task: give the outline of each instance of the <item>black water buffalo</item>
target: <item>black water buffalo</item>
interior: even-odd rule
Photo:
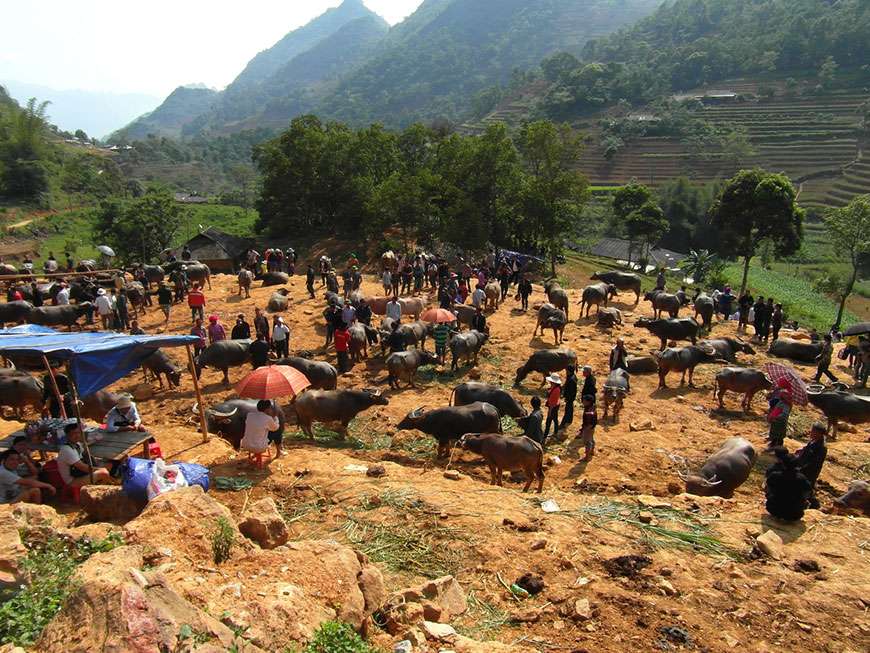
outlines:
[[[700,315],[702,319],[701,323],[704,330],[709,331],[712,326],[712,321],[715,311],[715,303],[713,299],[704,293],[699,293],[694,297],[693,302],[695,313],[694,318],[696,319]]]
[[[202,287],[207,284],[209,289],[211,289],[210,278],[210,268],[206,264],[195,261],[191,261],[187,262],[180,262],[185,269],[185,273],[188,279],[191,283],[195,283]],[[170,271],[168,266],[166,271]]]
[[[607,307],[610,298],[617,295],[617,290],[616,286],[602,282],[585,287],[582,293],[580,304],[580,312],[582,317],[585,306],[585,317],[588,317],[592,306],[596,306],[597,311],[599,314],[602,306]]]
[[[141,365],[147,381],[147,372],[150,372],[159,382],[160,388],[164,388],[163,379],[165,375],[169,389],[180,386],[180,380],[183,368],[164,352],[158,349],[142,361]]]
[[[483,346],[488,341],[488,334],[474,330],[470,330],[454,334],[449,343],[452,358],[451,369],[456,371],[459,361],[465,357],[466,364],[470,363],[477,366],[480,352]]]
[[[661,319],[642,318],[635,322],[635,326],[645,328],[660,339],[661,344],[660,350],[664,350],[669,340],[689,340],[696,345],[699,328],[698,322],[691,318]]]
[[[329,423],[339,423],[341,427],[339,433],[346,438],[348,423],[360,413],[376,405],[386,406],[389,402],[379,391],[350,389],[350,390],[313,391],[309,390],[301,394],[295,401],[295,408],[299,425],[309,438],[313,438],[312,422]]]
[[[262,287],[266,287],[284,285],[288,284],[290,280],[289,274],[282,272],[268,272],[261,277],[262,283]]]
[[[548,349],[535,351],[529,358],[525,364],[516,370],[515,385],[519,385],[531,372],[537,372],[542,373],[544,377],[554,372],[565,370],[570,366],[577,367],[577,357],[576,353],[569,349]]]
[[[561,343],[564,335],[564,330],[567,324],[567,316],[562,310],[549,303],[545,303],[539,308],[536,327],[533,335],[533,339],[537,334],[539,328],[543,337],[544,329],[552,329],[554,334],[554,340],[557,345]]]
[[[550,303],[565,313],[566,319],[569,319],[569,299],[567,291],[562,288],[556,280],[550,280],[545,283],[545,292]]]
[[[164,270],[161,266],[151,265],[144,265],[144,275],[146,283],[146,287],[149,287],[153,283],[158,283],[164,280],[165,276]]]
[[[639,304],[641,293],[641,287],[642,281],[639,275],[632,273],[627,273],[616,271],[610,271],[606,272],[597,272],[591,276],[591,280],[604,282],[604,283],[615,286],[620,291],[634,291],[636,294],[636,300],[635,305]]]
[[[653,290],[646,293],[644,297],[645,300],[651,302],[655,318],[660,320],[662,312],[667,312],[671,318],[677,318],[682,304],[680,298],[675,295],[659,290]]]
[[[368,345],[370,337],[377,338],[377,331],[371,327],[367,325],[359,323],[355,323],[348,328],[350,334],[349,351],[353,362],[357,363],[363,358],[368,358]]]
[[[42,382],[26,373],[10,370],[0,376],[0,412],[4,408],[12,408],[14,416],[20,420],[23,416],[25,407],[31,407],[35,412],[39,413],[43,405],[43,386]]]
[[[611,405],[613,405],[613,419],[614,423],[618,422],[619,416],[623,406],[623,401],[629,392],[630,384],[630,377],[629,373],[622,369],[617,368],[611,371],[603,387],[602,392],[604,403],[604,411],[603,418],[606,419]]]
[[[870,422],[870,397],[865,397],[841,390],[823,389],[819,386],[811,386],[807,391],[809,402],[822,411],[828,421],[828,426],[833,438],[837,436],[838,422],[845,422],[856,425]]]
[[[414,322],[400,325],[399,331],[403,334],[405,340],[406,346],[413,346],[424,350],[426,338],[429,330],[429,323],[418,320]]]
[[[726,338],[705,339],[700,342],[701,345],[711,347],[716,351],[719,357],[731,363],[736,362],[736,353],[744,353],[750,355],[755,355],[755,350],[748,344],[739,338],[725,337]]]
[[[225,340],[216,342],[205,348],[195,360],[196,377],[200,377],[203,369],[207,367],[223,371],[223,383],[229,385],[228,368],[240,366],[250,361],[250,340]]]
[[[82,418],[91,420],[98,423],[104,422],[107,414],[118,402],[122,395],[103,390],[99,390],[89,395],[80,399],[80,410]]]
[[[391,318],[384,317],[382,318],[378,327],[378,334],[381,344],[381,355],[386,356],[389,349],[388,339],[392,332],[392,326],[395,321]]]
[[[205,410],[208,433],[219,435],[231,443],[234,448],[238,450],[245,431],[245,425],[248,414],[257,412],[257,400],[237,399],[230,399]],[[283,434],[285,423],[285,414],[282,408],[276,405],[277,410],[276,415],[279,421],[279,428],[276,434]],[[194,414],[198,416],[198,407],[195,403],[193,410]]]
[[[865,480],[854,480],[850,484],[846,492],[840,497],[834,499],[833,508],[835,512],[847,512],[851,510],[855,510],[861,512],[865,516],[870,517],[870,483]]]
[[[759,391],[772,389],[772,383],[769,377],[762,371],[750,368],[732,367],[726,367],[716,374],[713,390],[713,395],[718,397],[719,408],[724,409],[723,399],[726,392],[730,391],[743,394],[744,398],[741,403],[744,412],[749,412],[753,398]]]
[[[667,387],[665,381],[667,374],[671,372],[682,372],[681,385],[685,384],[687,371],[689,387],[694,387],[693,380],[694,371],[696,366],[703,363],[728,363],[720,358],[712,348],[703,348],[696,345],[683,347],[668,348],[657,354],[659,370],[659,388]]]
[[[653,374],[658,372],[658,362],[655,356],[639,356],[629,355],[626,360],[629,374]]]
[[[769,348],[768,353],[773,356],[782,358],[786,358],[805,363],[814,363],[821,352],[821,344],[808,341],[795,340],[784,338],[779,338],[772,343]]]
[[[67,326],[71,331],[73,325],[77,325],[78,319],[92,311],[93,305],[89,302],[85,302],[80,304],[71,305],[35,307],[29,312],[28,321],[31,323],[44,326]]]
[[[751,443],[745,439],[735,437],[727,440],[720,449],[710,456],[697,474],[690,474],[680,473],[680,478],[684,481],[687,493],[702,496],[719,496],[725,498],[731,498],[735,490],[746,481],[751,471],[756,458],[756,453]]]
[[[399,389],[399,381],[403,378],[407,378],[410,387],[416,387],[415,382],[415,376],[418,368],[425,365],[433,365],[438,362],[437,358],[434,354],[421,350],[412,350],[408,351],[398,352],[389,355],[386,361],[386,365],[389,375],[388,379],[389,383],[392,388]]]
[[[538,481],[537,493],[541,494],[545,476],[543,466],[543,449],[540,444],[525,436],[518,437],[506,436],[499,433],[467,433],[462,435],[459,441],[460,446],[483,457],[489,468],[491,475],[491,485],[503,486],[502,476],[504,471],[522,471],[526,477],[526,482],[522,492],[527,492],[536,477]]]
[[[10,264],[0,263],[0,276],[8,276],[17,275],[18,271],[16,267]]]
[[[483,402],[476,402],[470,405],[439,408],[424,413],[422,407],[411,412],[397,425],[397,430],[408,430],[415,429],[435,437],[438,442],[437,457],[447,456],[451,442],[459,440],[465,433],[502,433],[499,412],[494,406]]]
[[[33,304],[27,301],[11,301],[13,302],[0,303],[0,328],[7,323],[13,323],[17,324],[26,322],[34,308]]]
[[[288,309],[289,301],[289,295],[290,291],[283,287],[282,289],[275,291],[270,298],[267,305],[267,311],[271,313],[283,312]]]
[[[336,368],[327,362],[315,361],[299,357],[288,357],[274,361],[274,364],[290,366],[299,371],[309,380],[311,389],[332,390],[336,389],[338,374]]]
[[[623,324],[622,317],[622,312],[618,309],[609,306],[608,308],[600,309],[597,315],[597,327],[604,329],[611,329],[618,325],[620,326]]]
[[[136,282],[129,282],[125,285],[129,302],[134,308],[134,316],[138,311],[144,316],[146,312],[145,307],[151,303],[150,296],[142,283]]]
[[[460,325],[471,326],[472,320],[476,314],[476,308],[470,305],[454,305],[454,312],[457,316],[457,320]]]
[[[495,406],[501,416],[509,416],[515,418],[525,417],[527,413],[519,403],[507,392],[499,387],[479,382],[466,382],[455,387],[452,392],[450,405],[457,406],[469,405],[476,402],[484,402]]]
[[[92,259],[81,259],[74,270],[77,272],[91,272],[96,271],[98,267],[96,261]]]

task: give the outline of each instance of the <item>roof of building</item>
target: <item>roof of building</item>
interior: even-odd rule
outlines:
[[[593,255],[618,260],[628,261],[629,257],[629,241],[623,239],[613,238],[603,238],[598,242],[588,251]],[[663,248],[654,248],[650,250],[649,263],[657,266],[676,267],[679,262],[687,257],[684,254]],[[632,259],[637,257],[637,252],[634,252]]]

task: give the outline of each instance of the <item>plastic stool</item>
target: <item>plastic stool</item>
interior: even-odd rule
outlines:
[[[248,458],[249,463],[254,467],[258,469],[261,469],[265,467],[266,463],[271,461],[271,454],[268,450],[263,452],[254,454],[255,453],[249,453]]]

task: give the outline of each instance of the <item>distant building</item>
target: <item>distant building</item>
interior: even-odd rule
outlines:
[[[629,250],[630,244],[628,240],[613,238],[603,238],[590,249],[589,253],[595,256],[612,259],[620,262],[627,263],[629,259]],[[665,267],[669,269],[674,269],[678,267],[679,262],[685,259],[688,255],[662,248],[654,248],[649,251],[648,266],[655,268]],[[631,260],[637,261],[639,254],[637,249],[632,253]]]
[[[213,228],[209,228],[184,243],[190,250],[193,259],[208,265],[212,272],[221,273],[232,273],[236,271],[239,263],[253,243],[250,239],[230,235]],[[183,246],[174,251],[175,255],[180,259]]]
[[[175,193],[174,198],[176,202],[188,204],[204,204],[208,203],[208,199],[204,197],[195,194],[179,193]]]

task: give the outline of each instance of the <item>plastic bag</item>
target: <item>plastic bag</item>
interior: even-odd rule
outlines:
[[[141,458],[131,457],[124,464],[124,469],[122,479],[122,487],[125,494],[130,497],[137,500],[145,500],[147,497],[147,488],[150,481],[154,461]]]
[[[147,487],[147,496],[149,501],[162,494],[188,485],[181,468],[177,465],[167,465],[161,458],[154,461],[151,473],[151,477]]]
[[[199,485],[207,493],[210,487],[209,470],[207,467],[194,463],[174,462],[173,464],[178,466],[181,470],[188,485],[190,486]]]

